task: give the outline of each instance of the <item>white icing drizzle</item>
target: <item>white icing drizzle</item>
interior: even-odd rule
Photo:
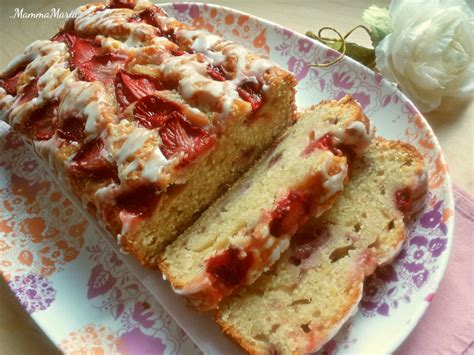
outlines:
[[[340,162],[339,167],[340,171],[336,174],[331,176],[328,171],[332,164],[332,160],[328,159],[325,162],[323,167],[321,171],[325,180],[322,186],[325,188],[326,192],[324,196],[320,199],[323,201],[333,196],[338,192],[343,190],[344,186],[344,181],[347,176],[347,164]]]
[[[221,37],[211,34],[207,31],[203,30],[192,30],[182,29],[177,32],[177,38],[182,37],[192,41],[191,49],[196,52],[201,53],[205,55],[211,59],[211,64],[218,65],[222,63],[225,59],[225,55],[221,52],[212,51],[216,44],[223,41]]]
[[[97,34],[98,33],[105,35],[119,35],[128,30],[127,26],[124,25],[128,23],[128,19],[134,14],[134,10],[121,8],[113,9],[105,9],[105,5],[100,4],[98,5],[87,5],[77,8],[74,12],[75,17],[74,22],[75,30],[80,33],[90,34],[91,33]]]
[[[178,294],[181,295],[188,295],[197,293],[213,285],[206,274],[204,274],[198,279],[197,279],[183,288],[178,289],[173,287],[173,291]]]
[[[149,155],[144,165],[141,176],[146,180],[152,182],[158,181],[164,167],[172,161],[166,159],[166,158],[157,146]]]
[[[7,67],[7,72],[14,70],[17,66],[30,61],[19,79],[20,83],[24,78],[31,78],[25,84],[18,87],[18,94],[14,102],[6,96],[1,99],[0,106],[4,112],[2,116],[9,116],[10,124],[14,125],[21,124],[28,116],[33,109],[42,105],[56,96],[56,89],[59,87],[63,80],[70,72],[67,66],[69,55],[65,44],[57,42],[46,41],[36,41],[31,44],[19,55],[10,62]],[[36,84],[38,89],[38,96],[29,101],[20,104],[22,93],[25,88],[35,77],[38,79]]]
[[[77,116],[86,118],[85,126],[86,142],[98,136],[110,121],[116,117],[113,114],[113,107],[109,97],[107,96],[105,86],[100,82],[89,82],[79,81],[73,82],[69,81],[64,83],[62,90],[65,94],[60,106],[59,113],[60,123],[64,119]]]
[[[369,120],[369,129],[367,129],[364,123],[360,121],[354,121],[345,129],[348,130],[352,130],[358,133],[355,135],[346,135],[346,139],[348,144],[357,143],[357,142],[361,142],[361,138],[362,138],[362,142],[367,145],[369,145],[374,135],[374,131],[371,123]]]

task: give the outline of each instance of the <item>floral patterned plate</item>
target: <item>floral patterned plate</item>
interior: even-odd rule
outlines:
[[[200,353],[198,348],[207,353],[238,353],[238,348],[225,338],[209,318],[192,313],[156,272],[145,270],[127,255],[122,255],[111,241],[94,221],[87,221],[74,206],[75,201],[68,198],[47,175],[47,171],[22,141],[3,124],[0,128],[0,271],[23,306],[58,347],[67,353],[74,352],[140,354],[150,353],[185,354]],[[323,99],[339,98],[348,93],[358,100],[377,128],[378,134],[388,138],[406,141],[416,146],[423,155],[429,170],[429,201],[423,213],[411,229],[409,240],[393,264],[380,269],[367,281],[360,311],[324,349],[332,353],[386,353],[394,351],[410,332],[423,314],[438,286],[447,264],[453,233],[453,200],[450,181],[439,143],[425,120],[409,100],[382,77],[348,58],[329,68],[310,68],[310,63],[330,61],[336,56],[335,52],[302,35],[274,24],[234,10],[212,5],[183,3],[163,5],[171,16],[231,39],[265,55],[294,72],[299,80],[297,102],[300,109]]]

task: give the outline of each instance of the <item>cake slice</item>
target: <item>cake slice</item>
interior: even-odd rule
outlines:
[[[156,267],[157,255],[163,248],[196,219],[200,212],[212,202],[251,166],[283,131],[294,122],[296,80],[292,74],[270,61],[241,46],[205,31],[188,26],[170,17],[159,7],[146,1],[115,0],[108,3],[94,3],[79,7],[60,32],[50,40],[35,41],[13,60],[0,76],[0,118],[5,120],[31,144],[41,157],[49,162],[52,170],[93,215],[97,217],[121,245],[123,250],[130,253],[146,266]]]
[[[377,266],[390,262],[396,256],[407,236],[406,221],[423,208],[427,187],[427,180],[422,157],[412,146],[404,143],[377,138],[364,153],[362,157],[354,161],[349,182],[333,207],[319,218],[313,218],[293,237],[290,247],[275,265],[252,285],[224,301],[215,314],[215,318],[224,331],[251,354],[296,354],[311,353],[317,350],[334,335],[349,317],[355,313],[362,294],[364,278],[372,273]]]
[[[347,180],[347,155],[352,156],[360,152],[369,144],[372,134],[369,122],[356,102],[349,96],[337,101],[324,102],[303,113],[298,121],[286,134],[275,147],[226,194],[215,203],[187,230],[165,249],[160,264],[160,268],[177,293],[184,295],[201,311],[215,308],[220,301],[242,285],[251,284],[262,272],[273,264],[284,250],[288,248],[291,237],[310,216],[317,216],[329,208]]]

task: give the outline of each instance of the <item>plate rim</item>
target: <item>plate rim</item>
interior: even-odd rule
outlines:
[[[446,222],[447,230],[446,236],[447,240],[446,250],[444,256],[440,261],[438,270],[434,275],[436,276],[430,288],[433,292],[437,291],[445,275],[451,254],[454,235],[454,230],[456,217],[455,212],[455,204],[452,181],[451,177],[447,169],[445,173],[445,180],[443,184],[447,205],[453,212],[453,216]],[[290,28],[278,24],[274,22],[231,7],[224,6],[211,3],[193,2],[186,1],[178,3],[181,5],[198,5],[200,8],[205,7],[228,11],[240,15],[247,16],[270,27],[273,27],[288,31],[309,40],[315,45],[328,50],[332,49]],[[395,340],[391,342],[387,351],[389,353],[393,352],[407,339],[426,311],[430,302],[421,302],[415,308],[416,312],[405,327],[406,331]],[[441,163],[448,167],[443,151],[438,139],[428,121],[409,98],[397,87],[395,87],[396,92],[413,108],[414,112],[421,117],[426,130],[429,132],[433,141],[435,148],[440,154]],[[36,319],[36,314],[29,314],[38,326],[49,339],[53,338],[50,334],[51,329],[43,326]],[[368,73],[373,73],[371,70],[351,58],[346,56],[344,59],[356,67]],[[176,3],[159,3],[154,0],[150,1],[161,7],[173,7]],[[391,82],[382,77],[383,84],[391,84]],[[13,290],[7,283],[12,293],[16,296]],[[60,345],[53,341],[53,343],[56,347]],[[153,297],[152,293],[149,294]]]

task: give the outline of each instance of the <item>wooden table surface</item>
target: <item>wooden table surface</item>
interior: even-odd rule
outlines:
[[[332,2],[311,0],[295,0],[291,1],[277,0],[268,1],[246,0],[215,0],[214,3],[238,9],[272,21],[302,33],[309,29],[316,30],[323,26],[332,26],[344,33],[361,22],[360,17],[363,10],[372,4],[387,7],[389,0],[337,0]],[[474,104],[472,99],[470,102],[447,105],[432,113],[426,115],[440,142],[445,154],[453,181],[473,194],[473,170]],[[0,5],[0,69],[4,66],[32,40],[50,38],[61,24],[63,20],[55,19],[18,19],[10,18],[14,13],[14,8],[24,8],[25,12],[48,11],[52,8],[59,8],[63,11],[69,11],[86,1],[74,0],[70,1],[48,0],[1,0]],[[59,352],[20,306],[7,287],[4,281],[0,277],[0,354],[53,354]],[[353,33],[351,40],[368,46],[370,41],[362,31]]]

